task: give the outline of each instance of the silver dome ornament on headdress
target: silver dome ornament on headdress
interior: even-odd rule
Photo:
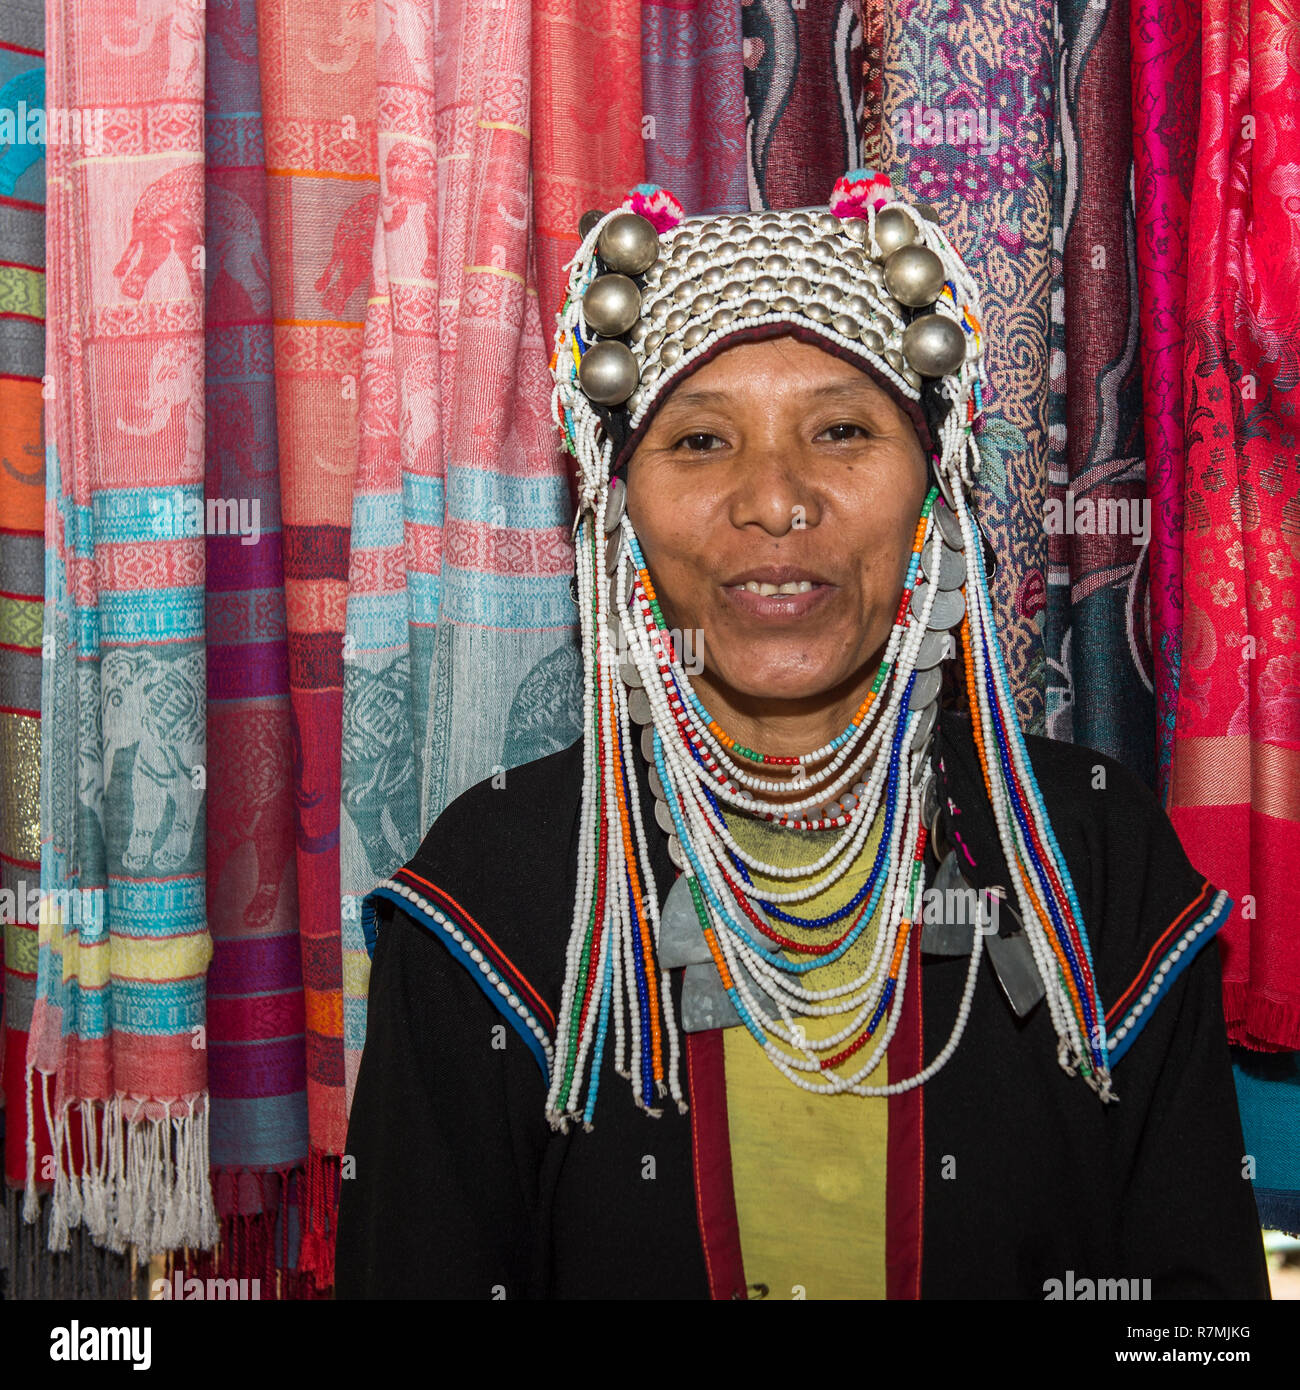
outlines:
[[[578,374],[579,383],[583,391],[592,401],[609,406],[621,405],[636,389],[638,382],[638,368],[631,351],[626,345],[615,340],[607,340],[592,344],[582,356]]]
[[[965,335],[955,321],[941,313],[930,313],[915,319],[904,331],[902,338],[902,352],[909,366],[923,377],[930,378],[944,377],[957,370],[965,359],[967,349]]]
[[[938,255],[927,246],[910,244],[899,247],[884,262],[884,282],[889,294],[901,304],[911,307],[919,307],[933,303],[942,291],[946,277],[943,264]]]
[[[590,329],[604,337],[618,337],[628,332],[640,319],[641,295],[633,280],[621,273],[608,273],[598,277],[591,283],[583,297],[583,315]]]
[[[595,228],[606,214],[601,209],[590,209],[582,215],[579,221],[579,237],[584,240]]]
[[[875,240],[881,251],[882,256],[887,257],[903,246],[915,243],[918,239],[918,231],[912,218],[900,208],[887,208],[878,213],[875,220]]]
[[[632,212],[621,212],[610,219],[601,230],[597,243],[597,249],[606,266],[612,271],[631,276],[642,274],[656,261],[659,251],[659,238],[654,226],[645,218]]]

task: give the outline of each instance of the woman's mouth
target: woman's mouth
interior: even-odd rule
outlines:
[[[749,616],[764,619],[802,619],[827,599],[835,587],[819,580],[805,577],[780,579],[747,577],[723,586],[728,602],[739,611]]]

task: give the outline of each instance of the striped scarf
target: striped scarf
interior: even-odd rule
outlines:
[[[202,495],[202,278],[194,252],[203,241],[201,12],[178,8],[166,47],[146,48],[133,37],[132,6],[122,0],[51,0],[48,16],[48,108],[77,116],[80,139],[48,145],[47,475],[41,799],[43,903],[34,1011],[27,1055],[29,1106],[44,1109],[54,1138],[50,1248],[66,1247],[68,1230],[83,1219],[97,1242],[141,1254],[210,1242],[216,1233],[208,1176],[208,1096],[203,977],[211,956],[203,893],[205,791],[203,541],[194,510]],[[75,36],[97,34],[115,59],[98,65],[77,61]],[[28,1123],[27,1217],[36,1217],[36,1146]]]
[[[206,548],[208,796],[207,891],[214,955],[207,982],[209,1081],[212,1098],[211,1156],[223,1251],[255,1244],[247,1230],[238,1241],[230,1224],[237,1216],[263,1227],[261,1244],[272,1249],[276,1216],[285,1207],[290,1173],[307,1158],[305,1029],[293,828],[291,717],[280,508],[271,282],[267,251],[268,201],[254,0],[208,7],[206,144],[207,295],[206,318],[206,494],[235,502],[258,535],[208,534]],[[239,1268],[236,1277],[263,1273]]]
[[[0,738],[0,886],[3,890],[3,1027],[0,1031],[0,1089],[6,1097],[4,1175],[10,1184],[22,1185],[26,1171],[26,1108],[23,1097],[26,1050],[34,998],[37,952],[37,918],[28,906],[39,880],[40,651],[43,596],[43,515],[44,487],[42,434],[45,310],[44,239],[44,154],[41,146],[23,143],[0,151],[0,460]],[[43,0],[0,10],[0,108],[17,112],[20,100],[39,107],[44,103]],[[49,1152],[42,1132],[36,1140],[38,1158]]]
[[[321,0],[273,0],[256,6],[268,209],[267,244],[274,323],[274,387],[279,459],[291,742],[291,778],[304,1006],[309,1145],[303,1190],[301,1268],[325,1285],[332,1281],[332,1208],[346,1132],[347,1078],[357,1059],[344,1057],[344,953],[340,907],[339,849],[344,619],[352,490],[357,458],[357,393],[378,191],[375,163],[374,4]]]

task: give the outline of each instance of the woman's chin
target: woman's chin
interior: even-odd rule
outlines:
[[[777,653],[769,660],[748,658],[740,670],[720,664],[716,676],[712,671],[706,679],[714,679],[727,691],[730,697],[758,701],[810,702],[828,694],[843,682],[850,673],[839,670],[839,663],[820,665],[806,660],[806,654],[800,653],[804,660],[795,664],[788,653]]]

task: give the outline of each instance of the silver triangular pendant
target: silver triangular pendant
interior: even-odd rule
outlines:
[[[742,1021],[721,981],[715,965],[711,958],[707,964],[693,964],[687,967],[683,980],[682,1003],[682,1028],[689,1033],[707,1031],[712,1029],[742,1026]],[[746,975],[745,982],[749,991],[765,1004],[769,1012],[776,1013],[775,1002]]]
[[[953,957],[969,955],[973,947],[975,897],[958,869],[956,853],[950,850],[941,861],[930,888],[944,905],[939,920],[923,921],[920,948],[923,954]]]
[[[1019,930],[1008,936],[989,935],[986,940],[987,949],[1001,987],[1016,1016],[1023,1019],[1045,996],[1045,989],[1025,933]]]
[[[681,1006],[683,1030],[690,1033],[737,1026],[742,1022],[722,984],[717,971],[711,960],[706,964],[695,964],[688,967],[684,975]]]
[[[658,958],[661,968],[669,969],[706,963],[712,965],[712,957],[702,932],[690,890],[687,876],[683,873],[674,882],[660,911],[660,932]]]

